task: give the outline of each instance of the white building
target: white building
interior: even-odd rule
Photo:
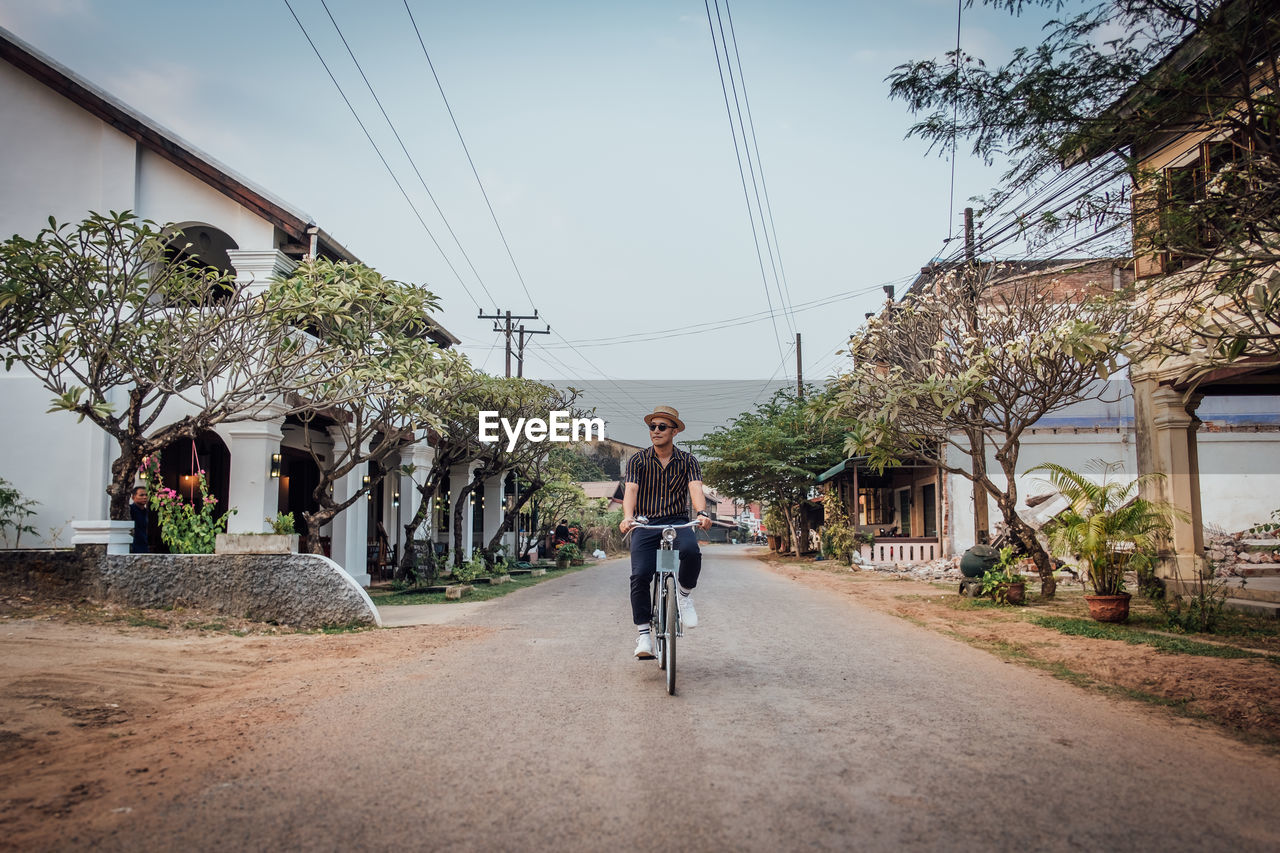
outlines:
[[[79,222],[91,212],[132,211],[143,219],[180,226],[201,261],[246,281],[264,282],[291,269],[305,253],[352,261],[358,260],[309,218],[13,36],[0,28],[0,234],[34,236],[52,216],[60,222]],[[0,474],[40,507],[32,522],[41,535],[23,545],[69,543],[71,521],[108,518],[106,492],[115,443],[98,428],[64,413],[46,414],[51,393],[18,365],[0,376],[0,432],[4,437]],[[223,505],[238,508],[229,525],[230,532],[263,532],[267,515],[307,508],[315,464],[302,449],[300,427],[284,419],[222,425],[164,459],[169,476],[181,487],[181,465],[194,454],[210,475],[212,489]],[[369,558],[377,554],[379,522],[391,545],[398,542],[402,525],[417,508],[412,480],[391,476],[375,492],[367,507],[356,505],[338,516],[325,534],[332,557],[360,582],[369,584]],[[467,511],[465,553],[501,520],[503,477],[485,486],[480,512]],[[356,471],[335,487],[335,497],[358,488],[367,471]],[[423,443],[412,447],[413,460],[422,468],[429,466],[432,450]],[[458,342],[449,332],[438,328],[431,336],[443,347]],[[451,482],[465,483],[471,471],[459,469]],[[176,421],[183,413],[176,407],[169,416]]]

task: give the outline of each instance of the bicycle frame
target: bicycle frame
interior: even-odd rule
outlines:
[[[651,591],[651,635],[656,641],[658,663],[666,673],[667,693],[674,695],[675,689],[676,655],[676,639],[683,636],[679,610],[675,600],[679,558],[674,546],[677,529],[697,526],[696,521],[678,525],[649,525],[644,517],[637,517],[637,523],[630,529],[662,529]]]

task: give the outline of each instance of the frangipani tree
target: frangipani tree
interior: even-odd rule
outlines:
[[[1244,361],[1274,364],[1280,357],[1280,50],[1280,7],[1270,0],[985,0],[983,4],[1017,15],[1040,6],[1055,15],[1037,44],[1017,47],[1007,61],[995,65],[963,51],[903,64],[891,73],[891,95],[905,102],[919,120],[910,130],[944,153],[967,141],[976,156],[1007,158],[1010,167],[983,206],[1015,213],[992,229],[1036,244],[1089,243],[1091,254],[1134,255],[1152,276],[1139,278],[1134,309],[1142,315],[1127,346],[1134,360],[1185,365],[1192,376]]]
[[[76,226],[53,221],[31,239],[15,236],[0,244],[0,352],[8,370],[21,363],[53,396],[50,411],[67,411],[102,428],[118,445],[108,488],[111,519],[128,520],[128,495],[142,459],[181,438],[192,438],[218,424],[277,415],[278,402],[287,391],[308,392],[299,372],[316,356],[317,347],[280,318],[270,297],[245,291],[231,278],[181,260],[182,234],[125,213],[93,214]]]
[[[577,391],[560,389],[528,379],[496,377],[473,373],[449,398],[438,419],[434,422],[430,438],[435,452],[431,469],[418,485],[420,500],[418,511],[405,527],[406,543],[413,543],[415,534],[428,515],[429,500],[440,497],[443,482],[453,467],[466,462],[476,462],[472,479],[456,490],[457,502],[450,508],[454,564],[462,564],[465,510],[469,497],[481,489],[486,480],[509,471],[515,472],[522,485],[519,496],[512,506],[504,507],[503,520],[484,547],[486,558],[491,558],[503,534],[510,530],[522,509],[545,483],[547,443],[531,440],[522,431],[512,440],[500,429],[497,442],[481,442],[479,416],[481,412],[495,412],[512,424],[531,418],[547,419],[552,411],[565,411],[575,418],[585,414],[572,408]],[[406,546],[403,568],[408,568],[414,558],[411,544]]]
[[[973,279],[957,275],[939,278],[936,288],[913,294],[874,317],[849,342],[850,366],[835,380],[825,416],[848,421],[847,454],[867,456],[872,467],[882,470],[912,459],[924,460],[977,483],[995,501],[1014,540],[1035,562],[1046,598],[1055,592],[1052,564],[1034,531],[1018,514],[1017,469],[1022,435],[1039,420],[1071,404],[1098,396],[1104,384],[1098,381],[1116,368],[1115,342],[1124,330],[1124,310],[1107,302],[1072,303],[1046,297],[1042,283],[1030,278],[994,286],[1001,275],[997,264],[972,271]],[[1003,481],[993,479],[984,454],[969,455],[970,448],[983,446],[992,451]]]
[[[475,377],[463,355],[441,348],[428,337],[440,301],[428,290],[386,278],[366,265],[322,259],[305,260],[289,277],[273,283],[269,291],[270,303],[291,326],[307,329],[318,343],[319,357],[309,359],[298,371],[299,384],[308,390],[306,400],[295,404],[302,427],[303,444],[320,473],[313,495],[319,509],[302,514],[312,549],[320,552],[320,529],[369,493],[391,469],[387,462],[429,429],[441,427],[452,396]],[[382,473],[338,499],[332,486],[353,472],[371,468]]]

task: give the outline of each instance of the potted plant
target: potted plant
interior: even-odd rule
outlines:
[[[1071,502],[1069,506],[1043,528],[1054,550],[1072,555],[1077,561],[1092,593],[1085,596],[1092,618],[1105,622],[1124,622],[1128,619],[1130,595],[1125,588],[1124,574],[1131,561],[1140,555],[1145,560],[1154,557],[1161,541],[1169,535],[1174,509],[1167,504],[1150,501],[1138,496],[1138,489],[1150,478],[1142,477],[1126,483],[1112,480],[1110,476],[1122,468],[1122,463],[1094,460],[1089,464],[1100,474],[1101,482],[1096,482],[1068,468],[1050,462],[1031,469],[1048,471],[1050,484]]]
[[[556,550],[556,562],[557,568],[565,568],[571,565],[584,565],[584,560],[581,552],[577,545],[567,542],[558,546]]]
[[[1026,577],[1018,567],[1018,562],[1012,546],[1001,547],[996,563],[982,575],[982,595],[991,595],[996,604],[1022,604],[1025,600]]]

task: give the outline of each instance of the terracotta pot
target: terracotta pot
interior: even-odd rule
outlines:
[[[1021,583],[1007,584],[1005,588],[1006,601],[1010,604],[1020,604],[1024,603],[1026,586],[1025,582]]]
[[[1131,595],[1127,593],[1123,593],[1116,595],[1085,595],[1091,617],[1100,622],[1125,622],[1128,618]]]

